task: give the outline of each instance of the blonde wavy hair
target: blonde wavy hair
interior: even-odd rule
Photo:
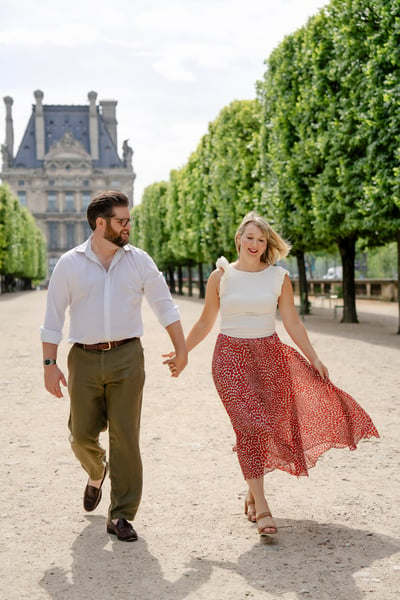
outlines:
[[[273,265],[279,260],[285,258],[289,253],[291,248],[290,244],[281,238],[276,232],[268,223],[264,218],[254,211],[253,211],[246,214],[238,228],[235,235],[235,244],[239,256],[240,252],[240,241],[241,237],[244,233],[246,226],[252,223],[256,225],[266,237],[267,242],[267,246],[266,250],[260,258],[261,262]]]

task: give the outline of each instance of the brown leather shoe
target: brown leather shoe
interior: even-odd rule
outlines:
[[[98,505],[101,499],[102,495],[102,491],[101,489],[106,476],[108,471],[108,463],[105,464],[104,474],[99,488],[87,484],[84,493],[83,503],[85,511],[89,512],[93,511]]]
[[[138,537],[136,532],[132,525],[125,519],[119,518],[116,525],[110,520],[107,521],[107,532],[116,535],[120,541],[137,541]]]

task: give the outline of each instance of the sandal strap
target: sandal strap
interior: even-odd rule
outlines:
[[[272,519],[272,515],[270,511],[262,513],[261,514],[256,516],[256,520],[257,522],[262,519],[266,517],[271,517]]]

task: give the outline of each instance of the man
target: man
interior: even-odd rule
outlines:
[[[139,444],[139,435],[142,395],[145,375],[143,353],[140,337],[143,333],[141,303],[144,294],[152,309],[170,336],[176,355],[165,361],[173,377],[177,377],[187,364],[187,352],[179,314],[163,277],[148,254],[128,243],[131,222],[127,197],[120,192],[106,191],[97,195],[88,206],[87,218],[93,233],[86,242],[67,252],[59,260],[50,279],[44,324],[41,328],[41,339],[43,343],[44,379],[46,390],[58,398],[63,396],[60,384],[67,385],[66,379],[56,362],[58,345],[61,341],[66,309],[70,310],[69,342],[73,344],[68,355],[68,388],[70,399],[70,414],[69,423],[71,447],[89,477],[84,493],[84,508],[88,511],[94,510],[101,500],[101,488],[108,471],[111,483],[111,498],[107,523],[107,532],[114,534],[122,541],[134,541],[138,537],[131,523],[137,513],[142,491],[142,467]],[[109,458],[107,463],[104,450],[99,443],[99,434],[109,428]]]

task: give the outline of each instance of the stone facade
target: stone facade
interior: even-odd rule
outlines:
[[[12,111],[13,99],[8,96],[4,98],[6,110],[6,140],[1,149],[3,162],[0,176],[3,184],[7,184],[23,206],[28,208],[46,237],[48,246],[48,274],[50,275],[60,255],[85,240],[91,232],[86,219],[86,206],[97,192],[107,189],[116,189],[125,193],[133,206],[133,187],[135,176],[132,164],[133,151],[126,139],[122,146],[122,157],[118,156],[117,139],[116,100],[103,100],[96,104],[97,95],[95,91],[88,94],[89,104],[77,106],[53,105],[43,105],[43,91],[37,90],[34,95],[36,101],[21,143],[15,156]]]

